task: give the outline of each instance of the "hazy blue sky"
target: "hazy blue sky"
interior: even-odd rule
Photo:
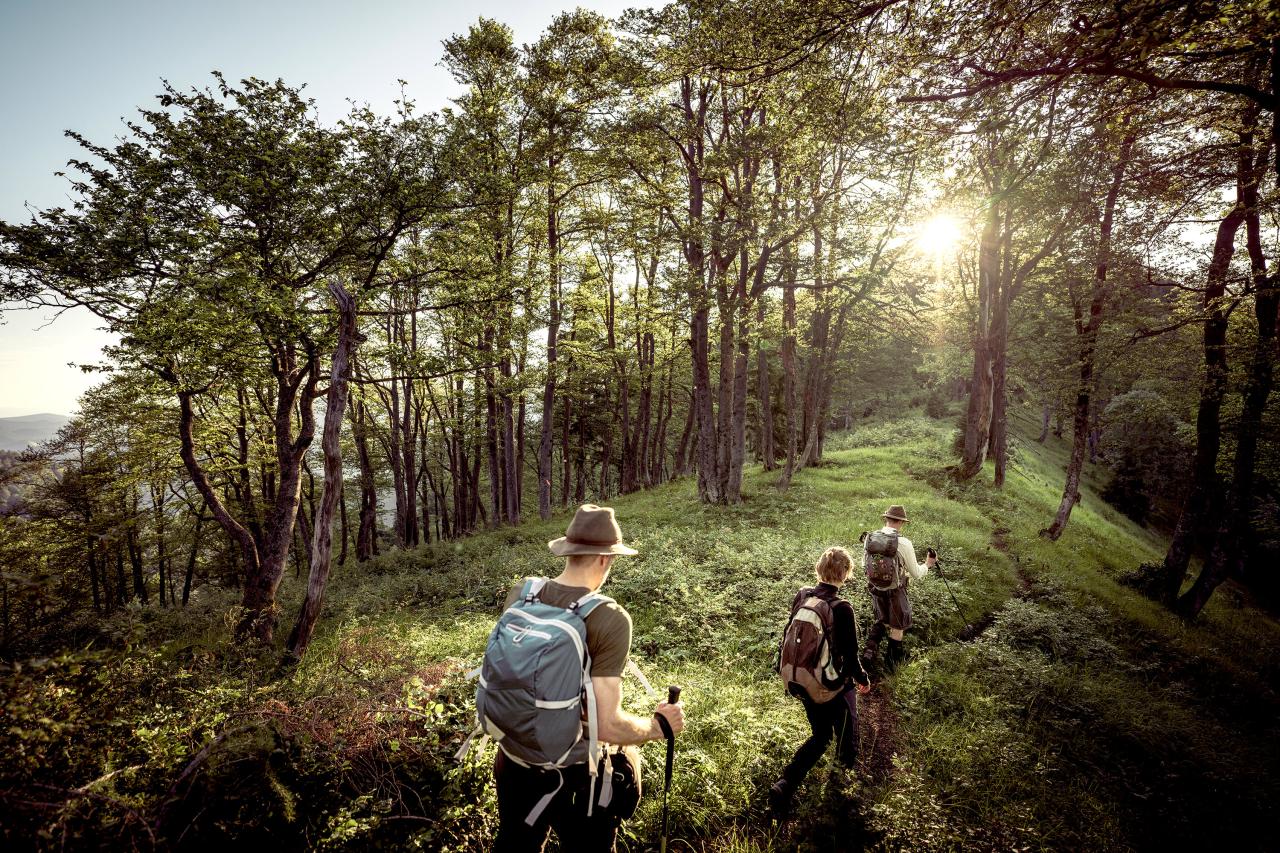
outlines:
[[[209,72],[216,68],[234,80],[248,75],[306,85],[325,121],[346,113],[348,97],[387,111],[398,94],[397,79],[407,80],[409,94],[423,110],[440,107],[457,92],[447,72],[438,66],[442,39],[463,30],[480,15],[500,20],[513,28],[517,42],[532,42],[558,12],[579,5],[613,17],[627,7],[659,4],[642,0],[474,0],[467,2],[376,0],[337,2],[333,0],[217,0],[199,3],[188,0],[0,0],[0,219],[26,218],[24,204],[46,207],[67,202],[65,180],[53,176],[78,149],[62,133],[73,128],[94,141],[111,141],[139,105],[150,105],[162,77],[181,87],[209,84]],[[0,328],[0,417],[39,412],[72,413],[77,396],[94,381],[66,363],[95,361],[108,338],[86,312],[69,312],[50,324],[48,313],[4,311]]]

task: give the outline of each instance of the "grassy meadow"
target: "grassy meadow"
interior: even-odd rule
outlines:
[[[823,466],[799,473],[785,495],[772,487],[777,475],[750,468],[742,506],[701,507],[690,479],[612,501],[637,558],[620,558],[606,587],[634,616],[633,656],[655,685],[682,684],[689,725],[679,742],[672,805],[672,850],[1035,850],[1262,849],[1280,787],[1280,625],[1225,587],[1194,626],[1186,626],[1122,582],[1126,573],[1162,557],[1165,541],[1100,502],[1092,481],[1059,543],[1040,539],[1060,496],[1065,447],[1055,438],[1042,447],[1022,432],[1014,435],[1006,489],[950,482],[952,421],[920,417],[873,422],[831,437]],[[315,644],[299,668],[282,673],[228,645],[232,598],[201,600],[184,613],[131,612],[113,622],[113,635],[58,657],[29,662],[4,676],[4,838],[8,849],[54,848],[65,842],[115,849],[271,843],[278,849],[484,849],[497,825],[487,751],[456,765],[451,756],[470,726],[472,686],[462,674],[476,664],[507,588],[520,577],[558,571],[544,544],[564,530],[565,516],[337,568]],[[908,635],[909,663],[862,700],[861,761],[856,773],[821,763],[800,791],[794,820],[771,827],[763,795],[808,729],[799,703],[785,695],[771,667],[788,603],[825,546],[856,544],[890,502],[905,504],[916,549],[939,548],[950,589],[981,633],[972,643],[956,640],[965,622],[936,574],[911,586],[916,625]],[[619,846],[630,851],[657,847],[663,745],[644,746],[646,795]],[[52,811],[13,793],[41,789],[78,792],[69,806]],[[865,632],[870,617],[866,594],[856,578],[847,589]],[[628,678],[624,704],[644,714],[653,702]],[[286,627],[301,583],[286,579]]]

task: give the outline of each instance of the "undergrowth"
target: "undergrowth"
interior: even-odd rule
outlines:
[[[1159,560],[1164,541],[1099,501],[1094,474],[1061,542],[1039,538],[1060,496],[1062,442],[1039,445],[1015,433],[1010,477],[1003,491],[990,488],[990,472],[966,485],[951,481],[948,420],[923,416],[868,424],[828,440],[825,465],[799,473],[787,494],[774,489],[775,474],[749,473],[741,506],[699,506],[692,481],[678,482],[614,501],[624,532],[641,556],[617,561],[606,591],[630,609],[635,625],[634,656],[655,685],[682,684],[690,726],[680,739],[671,809],[672,849],[726,851],[879,849],[1124,850],[1203,845],[1253,850],[1277,791],[1277,624],[1255,610],[1214,599],[1199,624],[1187,627],[1120,580],[1141,563]],[[470,726],[473,686],[464,675],[477,661],[507,589],[521,577],[558,571],[544,544],[565,526],[563,516],[338,568],[313,647],[298,668],[278,671],[275,651],[255,656],[226,642],[233,599],[207,595],[185,612],[121,614],[95,643],[22,664],[4,673],[0,834],[9,849],[189,848],[268,843],[279,849],[485,849],[497,821],[486,751],[456,763],[452,756]],[[918,552],[933,544],[942,554],[947,584],[934,574],[911,586],[915,625],[909,635],[910,662],[864,703],[862,742],[867,759],[855,773],[820,764],[802,789],[796,819],[780,828],[766,821],[763,794],[807,731],[799,704],[784,694],[771,670],[787,604],[825,546],[855,544],[890,502],[907,506]],[[660,805],[662,745],[644,747],[646,796],[619,845],[632,851],[655,847]],[[655,701],[628,679],[623,701],[640,714]],[[865,631],[870,603],[855,581],[846,591]],[[283,612],[292,612],[301,584],[285,584]],[[966,622],[984,629],[975,642],[956,642]]]

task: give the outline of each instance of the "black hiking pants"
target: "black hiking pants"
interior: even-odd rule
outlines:
[[[590,818],[587,813],[587,801],[593,787],[586,763],[562,769],[563,785],[531,827],[526,821],[530,812],[543,796],[555,790],[561,780],[555,771],[524,767],[509,759],[499,749],[494,768],[499,816],[499,831],[492,850],[501,853],[520,853],[543,850],[550,830],[555,830],[562,851],[613,851],[620,819],[597,806]]]
[[[793,791],[824,754],[833,737],[837,740],[837,758],[845,767],[852,767],[856,761],[858,748],[858,730],[856,704],[856,691],[850,689],[826,703],[816,704],[806,695],[800,695],[813,734],[800,747],[781,775]]]

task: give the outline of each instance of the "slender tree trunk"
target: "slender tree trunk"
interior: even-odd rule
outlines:
[[[1094,377],[1097,341],[1103,322],[1103,313],[1108,292],[1108,274],[1115,207],[1136,137],[1130,132],[1122,142],[1106,200],[1100,229],[1096,269],[1087,320],[1083,318],[1079,301],[1073,299],[1079,354],[1079,377],[1073,421],[1073,442],[1063,494],[1057,514],[1049,527],[1041,531],[1041,535],[1056,541],[1065,529],[1074,506],[1080,499],[1079,486],[1084,460],[1090,421],[1090,407],[1095,384]]]
[[[1047,439],[1050,430],[1051,406],[1046,402],[1043,406],[1042,419],[1042,428],[1040,433],[1036,440],[1038,443],[1043,444]]]
[[[415,547],[420,543],[421,534],[418,527],[417,486],[417,443],[419,402],[416,398],[413,378],[407,374],[401,381],[403,407],[399,433],[401,444],[401,459],[404,481],[404,542],[407,547]],[[418,348],[417,312],[419,304],[418,285],[410,287],[411,309],[408,319],[408,333],[407,348],[410,355],[416,353]]]
[[[307,500],[300,503],[295,527],[297,535],[291,545],[294,552],[294,578],[300,578],[302,567],[305,563],[308,573],[310,569],[310,555],[308,549],[308,544],[312,537],[313,523],[315,515],[314,510],[314,478],[308,465],[304,463],[304,472],[308,481]]]
[[[87,554],[91,584],[92,600],[95,613],[101,613],[103,609],[99,580],[99,571],[97,563],[95,539],[92,535],[86,538]]]
[[[145,582],[143,559],[135,527],[138,507],[136,491],[133,498],[132,518],[126,530],[125,538],[131,570],[134,595],[144,604],[149,603],[149,597]]]
[[[1186,575],[1196,538],[1207,520],[1207,514],[1220,487],[1217,465],[1221,444],[1221,410],[1228,383],[1227,342],[1228,316],[1224,302],[1227,278],[1234,249],[1235,237],[1246,216],[1243,200],[1238,193],[1237,202],[1219,224],[1203,297],[1205,317],[1202,335],[1205,369],[1201,383],[1196,422],[1197,441],[1192,471],[1192,487],[1181,511],[1162,569],[1161,600],[1171,607],[1178,595]],[[1238,190],[1247,181],[1251,152],[1242,144],[1237,173]]]
[[[406,480],[402,450],[402,429],[399,381],[392,379],[386,392],[379,390],[385,406],[388,426],[385,438],[378,436],[392,474],[394,496],[395,518],[393,529],[396,543],[399,547],[406,547],[408,543]],[[395,343],[402,343],[395,331],[395,326],[389,317],[387,329],[388,337]],[[397,365],[397,359],[393,356],[391,363],[393,370]]]
[[[733,445],[733,400],[736,387],[736,351],[735,344],[737,317],[740,305],[736,298],[723,294],[720,298],[719,320],[720,326],[718,338],[719,348],[719,364],[717,392],[715,473],[719,494],[718,503],[728,503],[737,502],[729,490],[731,449]]]
[[[1278,323],[1280,319],[1280,284],[1268,272],[1261,240],[1258,186],[1267,166],[1270,143],[1258,145],[1255,164],[1242,188],[1241,199],[1245,211],[1246,245],[1250,260],[1254,294],[1254,312],[1257,329],[1243,396],[1243,405],[1236,432],[1236,449],[1231,482],[1210,555],[1195,582],[1176,602],[1175,611],[1187,620],[1195,619],[1218,586],[1229,577],[1238,576],[1243,568],[1252,537],[1251,514],[1253,509],[1258,450],[1267,403],[1273,386]],[[1242,146],[1254,151],[1254,128],[1259,114],[1253,109],[1246,117]]]
[[[690,473],[688,448],[696,425],[696,408],[694,396],[692,391],[687,402],[686,421],[676,448],[673,464],[673,477],[685,476]]]
[[[503,480],[501,467],[498,431],[498,407],[491,368],[486,367],[482,372],[485,396],[485,438],[488,464],[490,525],[496,527],[501,524],[503,513],[503,504],[501,491]],[[488,358],[492,358],[494,350],[495,331],[491,325],[485,331],[480,350]]]
[[[560,307],[560,272],[558,210],[555,204],[557,196],[554,177],[556,160],[553,156],[549,161],[547,238],[548,242],[549,284],[549,321],[547,335],[547,372],[543,392],[538,461],[539,493],[539,513],[542,520],[549,519],[551,512],[554,414],[556,390],[558,354],[558,339],[561,320]]]
[[[739,313],[732,395],[732,406],[729,442],[728,469],[726,473],[726,488],[724,499],[727,503],[740,503],[742,499],[742,477],[745,460],[746,412],[748,389],[748,368],[750,353],[749,328],[749,307],[744,303]]]
[[[968,479],[976,475],[982,468],[990,442],[990,431],[993,414],[993,383],[992,344],[990,330],[993,300],[998,294],[1000,270],[999,243],[1001,216],[993,194],[980,241],[979,253],[978,300],[974,339],[974,360],[970,386],[970,393],[966,412],[962,461],[956,471],[957,479]]]
[[[691,310],[691,336],[694,420],[696,428],[695,465],[698,475],[699,498],[706,503],[721,503],[721,498],[717,467],[717,435],[711,384],[709,354],[709,331],[710,313],[704,228],[704,178],[702,173],[705,151],[705,117],[709,105],[708,88],[701,80],[697,85],[689,74],[681,79],[681,106],[684,112],[686,137],[681,143],[682,159],[685,164],[688,190],[686,217],[687,232],[682,239],[687,272]]]
[[[519,401],[516,413],[516,448],[514,489],[516,498],[515,509],[517,521],[523,520],[523,503],[526,462],[526,394],[522,391],[519,396]],[[524,376],[527,363],[527,338],[526,341],[526,351],[522,352],[520,360],[517,366],[517,375]]]
[[[166,603],[167,597],[166,583],[171,583],[167,569],[165,507],[165,486],[150,486],[152,512],[155,519],[157,566],[157,582],[159,604],[163,607]]]
[[[573,411],[572,398],[567,391],[572,374],[572,363],[566,365],[566,393],[562,395],[563,399],[561,434],[561,455],[562,469],[561,492],[561,507],[567,507],[571,496],[572,480],[572,460],[570,452],[570,441],[572,426],[572,415]],[[570,340],[574,339],[575,335],[571,331]]]
[[[116,565],[116,589],[118,605],[122,607],[126,604],[125,594],[126,584],[126,578],[124,568],[124,558],[123,551],[118,540],[114,546],[115,559]]]
[[[989,452],[994,461],[994,473],[993,484],[996,489],[1002,489],[1005,483],[1007,462],[1007,403],[1006,388],[1008,321],[1011,293],[1004,289],[997,300],[998,306],[990,329],[991,357],[991,419],[989,439]]]
[[[519,500],[517,481],[517,460],[515,434],[515,406],[510,386],[513,379],[511,360],[505,354],[501,362],[501,370],[504,381],[504,390],[501,396],[502,434],[503,450],[504,510],[505,522],[515,525],[520,523]]]
[[[653,395],[652,390],[654,367],[653,335],[647,331],[639,336],[638,344],[639,396],[636,417],[636,427],[633,435],[630,467],[632,480],[631,484],[632,490],[639,489],[646,484],[651,433],[652,401]]]
[[[253,635],[263,646],[272,643],[277,617],[276,596],[292,540],[301,497],[301,463],[314,435],[314,414],[311,403],[318,378],[317,356],[310,354],[304,368],[290,365],[294,357],[286,352],[279,379],[273,428],[276,444],[278,478],[275,490],[275,499],[267,516],[261,561],[256,567],[247,566],[242,604],[244,614],[236,631],[241,636]],[[292,435],[296,407],[299,424],[297,436]]]
[[[765,337],[763,333],[766,317],[766,301],[762,296],[757,302],[757,380],[759,411],[759,450],[765,471],[774,471],[777,466],[773,432],[773,414],[771,396],[769,362],[766,349],[764,345]]]
[[[706,503],[721,503],[721,496],[717,474],[717,449],[716,426],[710,382],[709,345],[709,310],[704,307],[695,309],[692,319],[691,332],[693,351],[693,404],[696,411],[697,429],[695,453],[699,493],[701,500]]]
[[[587,447],[587,422],[585,418],[579,418],[577,433],[575,491],[574,495],[575,503],[579,505],[585,501],[586,495],[586,486],[588,470]]]
[[[307,592],[300,612],[286,645],[286,660],[300,660],[308,646],[321,611],[331,565],[333,520],[341,490],[342,462],[340,435],[343,415],[346,408],[350,358],[358,342],[356,302],[339,283],[331,282],[328,289],[337,307],[339,316],[338,337],[331,368],[322,441],[324,461],[324,478],[319,510],[315,519]]]
[[[669,363],[659,398],[656,429],[650,447],[650,459],[646,485],[651,487],[666,481],[664,468],[666,461],[667,431],[672,409],[672,390],[673,372],[672,367]]]
[[[786,445],[784,470],[776,486],[781,490],[788,489],[797,466],[799,424],[796,415],[797,400],[796,385],[796,317],[795,282],[796,272],[793,252],[789,250],[786,268],[787,284],[783,290],[783,341],[782,345],[783,387]]]
[[[188,604],[193,581],[194,572],[198,556],[203,526],[205,519],[204,512],[208,505],[205,505],[197,512],[191,547],[188,557],[184,578],[181,603],[185,608]]]
[[[368,445],[368,413],[364,402],[353,399],[349,401],[348,409],[360,472],[360,506],[355,548],[357,562],[364,562],[377,554],[377,492],[371,454]]]
[[[345,565],[348,553],[349,541],[349,512],[347,503],[345,499],[345,478],[339,496],[340,518],[340,553],[337,561],[339,566]]]

